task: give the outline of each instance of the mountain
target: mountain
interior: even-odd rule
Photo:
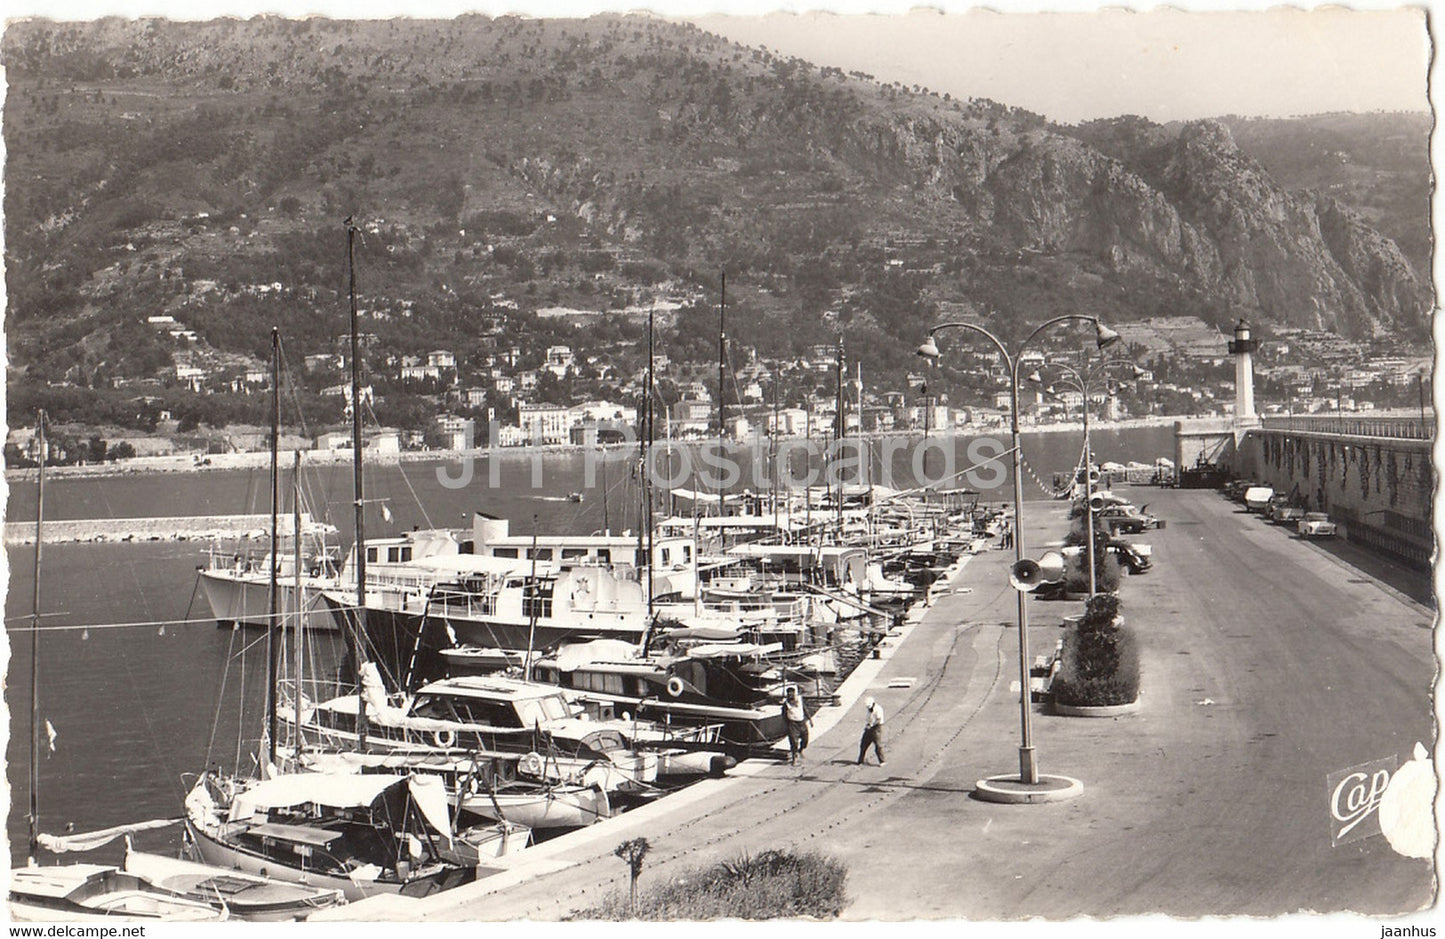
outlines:
[[[1359,213],[1369,224],[1398,243],[1417,273],[1428,272],[1431,248],[1430,177],[1420,170],[1427,159],[1433,120],[1429,113],[1333,113],[1286,119],[1222,117],[1240,148],[1257,159],[1280,184],[1291,191],[1306,189],[1327,193]]]
[[[920,335],[942,313],[976,314],[1011,339],[1048,316],[1077,311],[1123,320],[1178,313],[1226,326],[1242,315],[1261,325],[1313,325],[1351,336],[1426,336],[1430,300],[1413,222],[1395,223],[1422,205],[1372,203],[1369,186],[1335,187],[1286,161],[1287,137],[1244,121],[1158,126],[1134,117],[1067,128],[987,99],[961,100],[746,48],[688,26],[638,16],[546,21],[469,16],[449,21],[224,20],[202,23],[110,19],[87,24],[13,22],[0,45],[10,87],[5,107],[7,288],[11,356],[22,377],[94,382],[159,373],[178,355],[171,337],[146,325],[147,315],[170,315],[216,356],[264,357],[269,323],[284,321],[292,353],[327,350],[344,326],[343,217],[366,220],[357,269],[371,328],[393,352],[479,351],[479,317],[500,316],[528,359],[560,337],[635,363],[637,330],[611,321],[577,332],[520,314],[550,306],[609,310],[668,296],[684,304],[664,347],[676,362],[714,357],[718,271],[727,270],[729,334],[764,355],[797,355],[840,329],[870,375],[901,379]],[[1404,148],[1395,195],[1428,191],[1426,153]],[[1331,130],[1342,140],[1367,133],[1365,119]],[[1413,260],[1384,231],[1411,236]]]

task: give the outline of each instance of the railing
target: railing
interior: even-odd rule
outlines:
[[[475,593],[470,591],[444,587],[435,587],[430,595],[431,601],[446,615],[469,619],[476,619],[496,615],[497,593]],[[523,616],[531,616],[531,604],[530,597],[523,597]],[[550,616],[550,597],[546,604],[547,609],[541,616]]]
[[[1434,437],[1434,412],[1427,412],[1424,417],[1418,416],[1375,416],[1367,417],[1336,415],[1271,416],[1262,418],[1261,429],[1382,438],[1428,440]]]
[[[1388,510],[1377,510],[1360,513],[1342,505],[1331,509],[1331,517],[1344,524],[1347,540],[1365,545],[1371,549],[1392,555],[1421,570],[1430,570],[1433,533],[1428,522]]]

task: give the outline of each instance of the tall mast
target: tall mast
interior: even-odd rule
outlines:
[[[772,425],[769,443],[770,485],[771,506],[774,526],[776,532],[779,522],[779,510],[778,506],[779,480],[780,471],[777,462],[777,439],[779,431],[778,375],[776,371],[772,376]]]
[[[654,603],[653,570],[653,507],[649,460],[654,434],[654,412],[653,408],[654,386],[654,310],[649,307],[648,320],[648,357],[644,413],[645,419],[644,452],[641,470],[642,478],[641,482],[646,508],[645,516],[647,571],[647,595],[649,628],[652,620]]]
[[[858,436],[862,477],[861,482],[867,486],[867,537],[871,548],[873,536],[874,506],[871,464],[871,446],[864,433],[863,386],[860,357],[856,364],[857,372],[856,395],[856,410],[858,421]]]
[[[358,692],[358,703],[356,727],[360,749],[366,751],[367,722],[365,696],[361,693],[366,573],[364,526],[364,503],[361,452],[360,370],[359,353],[358,318],[354,261],[354,241],[358,229],[349,215],[345,221],[347,232],[347,258],[349,301],[349,328],[350,338],[353,465],[355,528],[354,550],[356,574],[356,603],[352,634],[350,638],[350,651],[356,673]]]
[[[722,287],[718,302],[718,459],[722,459],[722,448],[727,431],[727,374],[727,273],[724,269],[722,273]],[[720,479],[718,483],[718,517],[722,518],[722,484]]]
[[[812,471],[811,449],[812,413],[813,400],[811,391],[806,399],[805,435],[807,443],[804,451],[807,462],[804,478],[805,482],[805,530],[808,543],[812,544],[811,511]]]
[[[281,646],[278,618],[279,605],[278,580],[279,531],[278,526],[279,496],[279,470],[278,466],[280,411],[280,344],[278,327],[272,327],[272,412],[270,442],[270,482],[271,488],[269,586],[269,617],[267,623],[267,644],[268,656],[266,700],[267,728],[267,764],[274,767],[276,760],[278,722],[277,709],[277,687]]]
[[[524,599],[528,590],[530,590],[532,600],[529,613],[528,643],[524,663],[524,678],[529,681],[532,679],[532,659],[536,625],[542,596],[537,578],[538,537],[537,526],[538,515],[534,514],[532,529],[532,545],[530,550],[531,568],[529,583],[524,593]]]
[[[863,410],[863,386],[860,357],[856,365],[856,412],[858,423],[859,450],[863,450],[865,444]],[[863,482],[871,487],[871,460],[863,458],[861,464],[861,471],[863,475]]]
[[[837,451],[841,451],[846,435],[845,369],[843,339],[840,331],[837,342],[836,361],[837,365],[836,385],[835,428],[834,433]],[[837,479],[838,490],[835,499],[836,517],[840,538],[843,525],[843,510],[844,482],[840,473]]]
[[[602,457],[599,461],[601,469],[602,497],[602,504],[604,528],[604,534],[610,534],[610,524],[608,494],[608,482],[606,472],[607,459],[605,450],[599,443],[599,448],[602,449]]]
[[[667,480],[673,480],[673,446],[671,430],[671,420],[668,409],[664,409],[664,416],[665,436],[667,443],[666,449],[667,461]],[[671,482],[667,489],[667,514],[669,518],[676,515],[675,498]]]
[[[646,523],[647,511],[646,507],[647,489],[644,474],[646,458],[645,399],[645,392],[638,402],[639,438],[638,462],[635,476],[638,487],[637,515],[635,560],[636,564],[636,572],[641,586],[645,577],[650,577],[650,567],[646,551]]]
[[[30,718],[31,727],[29,795],[29,844],[28,861],[31,866],[35,866],[39,847],[38,838],[39,721],[38,666],[41,589],[40,576],[43,540],[44,471],[48,448],[45,435],[45,412],[41,409],[37,414],[38,461],[36,530],[31,631],[31,685]]]
[[[291,669],[293,676],[292,714],[295,753],[298,763],[302,746],[300,727],[300,706],[303,694],[305,602],[302,579],[301,522],[301,495],[300,474],[301,452],[297,449],[294,453],[292,488],[293,516],[293,554],[294,594],[296,605],[293,627],[293,661]]]
[[[725,317],[726,305],[726,274],[724,269],[721,273],[721,282],[719,316],[718,402],[718,429],[719,459],[721,459],[726,431],[725,393],[726,349]],[[723,493],[719,484],[718,493],[718,514],[720,518],[723,514]]]

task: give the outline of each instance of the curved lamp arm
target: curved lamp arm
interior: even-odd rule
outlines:
[[[982,327],[972,323],[957,321],[953,321],[936,325],[930,329],[926,341],[917,349],[917,354],[925,358],[936,360],[941,354],[934,338],[938,332],[951,328],[958,328],[968,330],[980,334],[989,340],[1004,358],[1005,365],[1012,374],[1014,367],[1014,360],[1004,345],[993,333]]]
[[[1065,314],[1048,320],[1036,327],[1020,345],[1020,351],[1046,329],[1058,323],[1072,321],[1083,321],[1092,323],[1095,329],[1097,349],[1103,349],[1117,342],[1120,338],[1118,333],[1106,326],[1096,317],[1084,314]]]
[[[961,328],[980,334],[989,340],[1002,355],[1011,373],[1016,371],[1016,359],[995,335],[985,328],[969,322],[952,321],[936,325],[929,330],[928,338],[917,350],[918,355],[935,360],[941,355],[935,340],[936,333],[949,328]],[[1090,322],[1095,326],[1097,348],[1103,349],[1120,340],[1118,333],[1104,325],[1097,317],[1083,314],[1066,314],[1046,320],[1033,330],[1018,347],[1020,351],[1045,330],[1059,323],[1074,321]]]

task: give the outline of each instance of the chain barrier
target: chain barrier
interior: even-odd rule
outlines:
[[[1081,447],[1080,455],[1063,488],[1057,488],[1051,483],[1047,483],[1041,479],[1024,455],[1020,453],[1020,461],[1027,474],[1044,494],[1053,499],[1060,499],[1066,497],[1073,488],[1075,479],[1081,469],[1087,470],[1087,447]]]

